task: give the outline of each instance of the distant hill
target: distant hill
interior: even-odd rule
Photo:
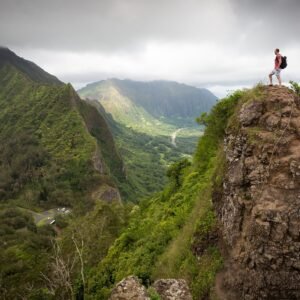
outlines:
[[[201,89],[171,81],[163,81],[141,82],[129,80],[109,79],[89,84],[78,91],[79,95],[85,99],[96,100],[100,102],[106,111],[111,114],[115,120],[126,125],[145,132],[156,128],[163,133],[174,129],[171,125],[178,127],[184,127],[194,125],[194,119],[199,116],[202,112],[208,112],[215,103],[217,98],[209,91],[205,89]]]

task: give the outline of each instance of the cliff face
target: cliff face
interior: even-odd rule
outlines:
[[[223,272],[218,275],[216,286],[220,299],[300,299],[300,220],[299,216],[300,208],[300,102],[298,97],[290,90],[284,87],[263,87],[260,99],[253,100],[249,99],[241,108],[236,116],[237,126],[232,126],[226,133],[224,144],[226,167],[222,190],[215,193],[213,199],[219,220],[225,260],[225,267]]]

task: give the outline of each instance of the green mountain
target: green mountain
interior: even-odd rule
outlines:
[[[107,113],[109,113],[113,116],[114,120],[137,131],[155,135],[168,135],[177,128],[182,127],[195,127],[195,118],[203,112],[209,111],[216,101],[216,97],[212,93],[205,89],[200,89],[186,85],[173,82],[164,81],[142,82],[127,80],[110,79],[90,84],[78,91],[79,95],[85,99],[96,100],[100,102]]]
[[[40,273],[49,274],[49,263],[56,250],[52,246],[58,233],[69,223],[73,222],[89,213],[94,207],[98,207],[98,215],[94,212],[94,220],[105,211],[103,218],[109,219],[109,211],[113,208],[106,208],[102,201],[120,203],[119,186],[126,185],[126,177],[122,160],[115,145],[113,137],[107,123],[95,107],[80,99],[70,84],[63,83],[34,64],[22,59],[6,48],[0,48],[0,215],[1,219],[0,224],[1,245],[0,258],[1,269],[0,274],[0,291],[2,299],[22,299],[21,295],[31,299],[50,299],[34,293],[42,293],[45,282]],[[48,224],[54,218],[59,232]],[[57,212],[60,207],[68,210],[69,215]],[[117,232],[116,222],[112,232]],[[113,235],[107,231],[107,239]],[[103,246],[101,251],[105,251]]]
[[[101,184],[101,177],[109,176],[122,177],[122,161],[115,147],[111,133],[105,121],[95,108],[80,100],[76,93],[70,85],[65,85],[30,62],[23,61],[7,49],[1,49],[0,54],[2,65],[0,71],[0,103],[1,107],[0,120],[2,126],[0,134],[1,144],[1,189],[2,199],[23,199],[27,194],[31,203],[46,206],[54,204],[73,205],[77,195],[81,195],[92,189],[93,181],[95,186]]]
[[[32,62],[24,59],[18,56],[13,52],[7,48],[1,47],[0,48],[0,68],[1,68],[5,65],[9,64],[9,65],[14,67],[30,78],[32,80],[41,83],[50,84],[61,85],[64,84],[60,81],[54,76],[46,72],[38,66]]]

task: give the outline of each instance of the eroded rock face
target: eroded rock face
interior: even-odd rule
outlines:
[[[242,107],[239,118],[242,125],[247,126],[252,125],[250,124],[255,124],[262,114],[263,108],[262,102],[258,101],[256,101],[248,103]]]
[[[111,295],[110,300],[150,300],[150,299],[147,294],[146,288],[140,283],[137,277],[133,276],[130,276],[120,281],[113,290]]]
[[[161,279],[154,282],[153,286],[156,290],[160,296],[162,300],[192,300],[192,297],[188,286],[185,280],[181,279]]]
[[[241,109],[239,117],[242,127],[238,133],[228,132],[225,141],[225,152],[227,164],[227,170],[223,184],[223,193],[215,194],[214,203],[220,223],[226,254],[225,270],[218,275],[218,281],[221,286],[216,288],[224,300],[244,299],[248,300],[261,299],[300,299],[300,134],[299,121],[300,109],[299,100],[288,88],[271,87],[265,89],[266,95],[264,101],[247,104]]]

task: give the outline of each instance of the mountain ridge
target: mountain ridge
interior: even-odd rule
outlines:
[[[89,84],[85,87],[78,90],[79,95],[84,99],[97,100],[103,105],[107,113],[111,113],[116,121],[120,122],[126,125],[133,126],[136,130],[140,126],[147,129],[147,122],[149,123],[148,127],[153,128],[165,125],[173,129],[177,127],[188,127],[195,126],[195,118],[203,112],[208,112],[217,99],[212,93],[207,90],[194,87],[172,81],[164,81],[160,80],[147,82],[128,80],[122,80],[113,78],[108,80],[104,80]]]
[[[51,84],[62,85],[63,83],[57,78],[55,76],[48,73],[34,63],[18,56],[12,51],[9,48],[0,46],[0,67],[8,63],[15,67],[21,71],[34,81],[35,81],[46,84]]]

